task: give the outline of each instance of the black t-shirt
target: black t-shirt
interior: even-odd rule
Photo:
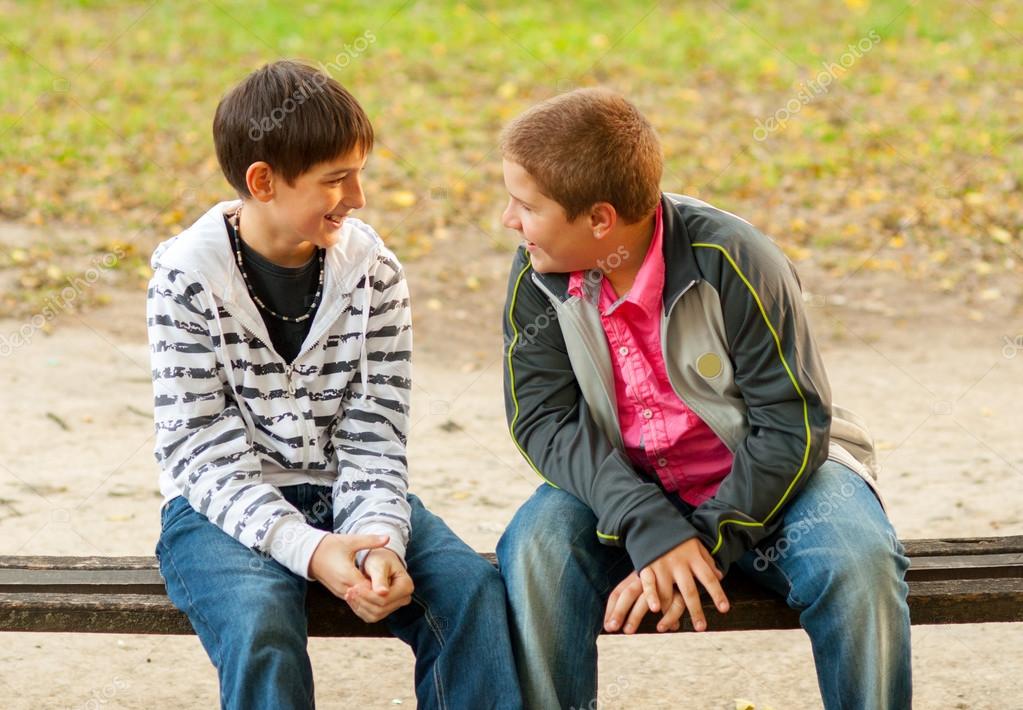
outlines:
[[[319,282],[319,250],[302,266],[291,268],[272,263],[239,239],[244,267],[251,290],[274,312],[291,317],[296,317],[305,313],[313,302]],[[315,309],[308,319],[298,323],[279,319],[259,307],[259,310],[270,336],[274,350],[290,363],[296,358],[312,325]],[[234,252],[234,232],[232,226],[225,216],[232,249]]]

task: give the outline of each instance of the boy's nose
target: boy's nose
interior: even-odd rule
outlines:
[[[501,220],[504,227],[518,231],[521,231],[521,221],[513,214],[510,203],[502,213]]]
[[[346,190],[343,201],[349,207],[354,210],[360,209],[364,207],[366,203],[365,195],[360,184],[357,184],[348,190]]]

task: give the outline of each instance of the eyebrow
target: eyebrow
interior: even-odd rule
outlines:
[[[534,205],[518,197],[509,191],[509,195],[514,199],[522,204],[527,206],[529,207],[533,207]]]
[[[343,167],[339,168],[324,174],[323,177],[329,177],[337,175],[343,173],[350,172],[354,170],[360,170],[361,166],[353,166]]]

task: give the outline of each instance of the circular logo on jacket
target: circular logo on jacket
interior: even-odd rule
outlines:
[[[723,368],[720,356],[715,353],[705,353],[698,358],[696,364],[698,372],[706,379],[712,379],[718,377],[721,373]]]

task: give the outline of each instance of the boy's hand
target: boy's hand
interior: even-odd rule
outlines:
[[[665,609],[665,618],[674,611],[671,607],[674,588],[678,589],[690,614],[694,629],[698,631],[706,630],[706,623],[696,582],[698,580],[707,591],[721,613],[726,613],[730,607],[719,582],[725,576],[718,569],[711,555],[698,538],[692,538],[677,546],[641,570],[639,575],[649,609],[656,612]]]
[[[397,609],[410,603],[414,585],[404,566],[396,553],[388,549],[375,549],[368,554],[363,563],[363,569],[368,579],[348,589],[344,599],[358,616],[365,621],[372,623],[383,619]]]
[[[614,632],[621,628],[626,635],[634,633],[649,610],[642,583],[637,572],[632,572],[610,594],[605,612],[604,627],[607,632]],[[685,607],[681,594],[676,590],[673,595],[672,603],[657,626],[657,632],[676,631],[680,628],[680,619]]]
[[[344,598],[349,589],[367,581],[366,576],[360,571],[355,563],[356,554],[361,550],[380,548],[387,544],[389,537],[385,535],[350,535],[328,534],[318,544],[309,563],[309,576],[322,584],[337,597]]]

